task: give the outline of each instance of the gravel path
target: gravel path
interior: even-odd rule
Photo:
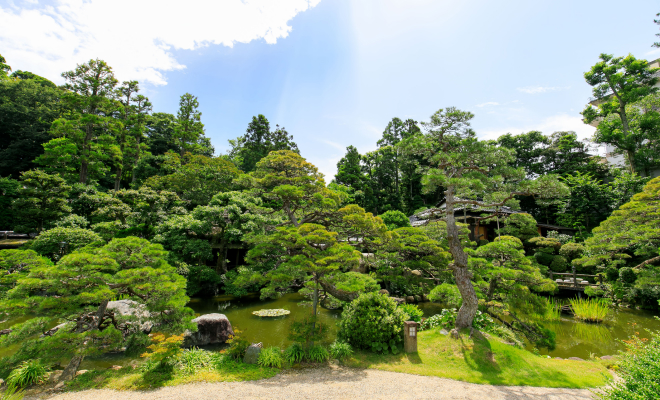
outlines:
[[[311,399],[480,399],[497,400],[519,399],[544,400],[592,399],[591,393],[587,390],[481,385],[434,377],[429,377],[382,371],[334,367],[285,372],[266,380],[243,382],[201,383],[162,388],[150,391],[132,392],[120,392],[109,390],[92,390],[59,394],[49,398],[53,400],[146,400],[193,399],[197,400],[224,399],[284,399],[288,400]]]

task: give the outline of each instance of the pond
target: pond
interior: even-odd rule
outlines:
[[[261,301],[257,294],[240,298],[229,296],[191,299],[189,305],[197,315],[212,313],[221,313],[226,315],[235,329],[239,329],[244,337],[251,342],[261,342],[266,346],[275,346],[286,347],[290,342],[287,338],[290,323],[312,311],[308,301],[298,294],[288,294],[278,299]],[[561,321],[548,323],[545,325],[556,332],[557,347],[554,351],[541,350],[542,354],[563,358],[576,357],[587,359],[591,356],[615,355],[624,348],[621,340],[627,339],[637,331],[640,337],[649,337],[647,330],[660,330],[660,324],[653,312],[623,308],[611,310],[607,320],[602,324],[592,324],[580,322],[568,315],[562,314]],[[127,366],[134,360],[121,354],[108,354],[98,358],[86,358],[81,368],[86,369],[94,369],[107,368],[113,365]],[[337,322],[340,318],[342,310],[330,310],[319,308],[319,321],[327,325],[329,329],[328,342],[334,340],[337,330]],[[290,315],[279,317],[258,317],[251,313],[263,309],[285,309],[291,311]],[[443,307],[439,304],[427,302],[418,304],[426,317],[440,313]],[[8,355],[15,351],[16,345],[9,348],[0,349],[0,357]],[[19,321],[0,322],[0,329],[4,329]],[[225,346],[215,346],[208,349],[219,349]]]

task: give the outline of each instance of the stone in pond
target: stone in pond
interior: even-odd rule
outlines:
[[[224,343],[228,340],[230,335],[235,335],[231,324],[224,314],[212,313],[214,314],[206,314],[192,320],[193,323],[196,323],[198,328],[197,332],[186,331],[184,341],[184,347],[200,346]]]
[[[569,357],[568,360],[581,361],[585,361],[581,358],[577,357]]]
[[[393,300],[398,304],[402,304],[405,303],[405,299],[401,298],[393,297],[389,297]]]
[[[382,289],[378,292],[381,294],[383,294],[389,296],[389,291],[385,289]]]
[[[406,304],[407,303],[414,303],[415,301],[415,300],[414,296],[409,296],[405,297]]]
[[[614,356],[606,355],[601,357],[602,360],[611,360],[616,358]]]
[[[246,351],[246,353],[244,357],[243,362],[247,364],[257,364],[260,352],[261,352],[261,343],[257,344],[253,344],[248,347]]]
[[[112,311],[116,314],[125,317],[129,317],[131,321],[127,323],[128,329],[131,330],[131,326],[135,326],[135,329],[139,328],[143,333],[150,333],[154,323],[150,321],[151,315],[145,305],[144,305],[132,300],[119,300],[117,301],[110,301],[107,306],[107,310]],[[136,321],[132,321],[133,317]]]

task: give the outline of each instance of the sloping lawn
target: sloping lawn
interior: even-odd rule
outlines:
[[[586,388],[604,386],[612,377],[602,363],[590,361],[557,360],[539,356],[522,349],[504,343],[498,338],[489,335],[483,336],[476,331],[472,339],[465,334],[458,340],[451,339],[448,335],[443,335],[434,330],[419,332],[418,340],[418,353],[390,355],[380,355],[369,352],[356,352],[352,357],[345,360],[344,364],[352,367],[367,368],[429,376],[434,376],[481,384],[576,388]]]

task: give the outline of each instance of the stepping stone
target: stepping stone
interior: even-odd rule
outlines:
[[[616,358],[614,356],[606,355],[601,357],[602,360],[611,360]]]

